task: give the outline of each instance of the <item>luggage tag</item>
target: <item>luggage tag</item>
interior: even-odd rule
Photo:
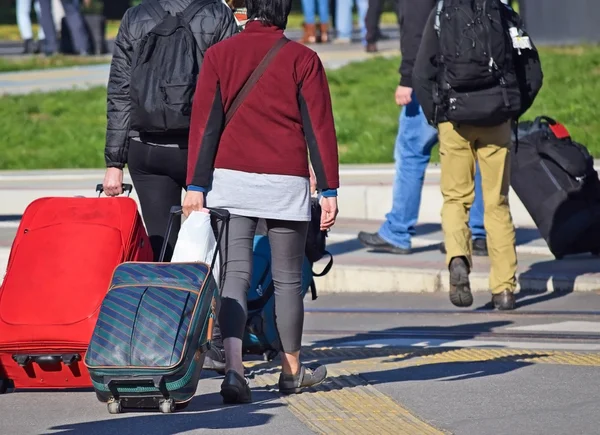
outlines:
[[[509,30],[509,34],[510,34],[513,46],[517,51],[520,56],[521,54],[521,49],[533,49],[529,36],[522,36],[517,28],[511,27]]]

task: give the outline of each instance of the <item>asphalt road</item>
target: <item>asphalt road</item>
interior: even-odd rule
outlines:
[[[14,392],[0,397],[0,434],[36,434],[57,433],[80,434],[136,433],[151,434],[215,433],[250,434],[369,433],[368,424],[373,424],[371,433],[442,433],[398,426],[393,430],[377,429],[378,422],[411,412],[423,426],[459,435],[572,434],[595,434],[600,424],[598,392],[600,388],[600,306],[597,293],[563,295],[541,301],[515,313],[453,309],[444,294],[415,295],[395,294],[322,295],[317,301],[305,301],[305,360],[319,360],[328,364],[332,380],[338,387],[325,386],[322,392],[302,394],[290,401],[280,397],[274,388],[265,386],[260,364],[249,362],[255,403],[246,406],[222,407],[218,393],[220,380],[209,373],[199,384],[197,396],[185,411],[172,415],[161,415],[155,412],[133,413],[111,416],[91,392]],[[381,398],[372,395],[361,405],[355,403],[361,389],[376,392],[389,400],[388,408],[371,411],[372,423],[366,423],[360,409]],[[311,420],[305,416],[331,409],[327,422],[323,418]],[[484,306],[490,296],[477,293],[474,306]],[[349,422],[364,422],[354,431],[347,432]],[[302,400],[302,408],[293,400]]]

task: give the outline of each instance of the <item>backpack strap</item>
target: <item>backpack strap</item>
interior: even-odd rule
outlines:
[[[201,9],[211,3],[216,3],[216,0],[193,0],[181,13],[185,21],[189,24],[194,18]]]
[[[158,0],[144,0],[142,5],[144,5],[152,17],[157,23],[161,22],[168,13],[163,9]]]
[[[225,114],[225,118],[224,129],[228,124],[234,115],[254,86],[258,81],[269,65],[283,46],[289,42],[288,38],[282,36],[267,53],[255,70],[253,72],[244,85]]]

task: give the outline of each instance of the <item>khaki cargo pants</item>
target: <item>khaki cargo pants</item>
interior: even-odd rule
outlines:
[[[447,253],[446,259],[448,266],[452,258],[465,256],[472,265],[472,240],[469,225],[469,212],[474,200],[474,179],[476,158],[479,163],[482,179],[482,186],[484,206],[484,225],[486,230],[489,255],[491,264],[490,279],[490,286],[492,293],[499,293],[505,290],[514,291],[516,286],[516,275],[517,264],[515,242],[515,231],[509,207],[508,196],[510,180],[510,153],[511,133],[510,122],[494,127],[458,126],[449,122],[439,124],[440,159],[441,163],[441,189],[444,201],[442,211],[442,225]]]

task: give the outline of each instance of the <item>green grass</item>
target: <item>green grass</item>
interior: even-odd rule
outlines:
[[[85,91],[69,91],[46,94],[33,94],[21,96],[7,96],[0,98],[0,130],[4,134],[0,144],[0,169],[71,168],[102,167],[106,119],[106,91],[103,87]],[[342,163],[377,163],[392,162],[393,148],[398,126],[399,109],[394,102],[394,91],[397,84],[399,59],[376,58],[367,62],[353,64],[339,70],[328,72],[333,102]],[[564,123],[577,141],[585,144],[596,157],[600,157],[600,124],[597,119],[600,108],[600,46],[541,49],[545,78],[544,86],[534,106],[522,119],[530,119],[539,114],[552,116]]]
[[[394,91],[397,84],[399,59],[384,59],[380,58],[360,64],[356,64],[328,74],[332,91],[340,152],[341,163],[377,163],[392,162],[393,148],[398,126],[399,109],[394,102]],[[544,85],[532,108],[520,120],[532,119],[543,114],[553,117],[566,125],[575,140],[587,146],[595,157],[600,157],[600,123],[598,119],[600,107],[600,46],[563,48],[540,48],[544,73]],[[437,161],[437,151],[431,155]]]
[[[12,72],[56,68],[98,64],[106,63],[110,62],[110,57],[104,56],[85,57],[58,55],[50,57],[40,56],[0,58],[0,72]]]

